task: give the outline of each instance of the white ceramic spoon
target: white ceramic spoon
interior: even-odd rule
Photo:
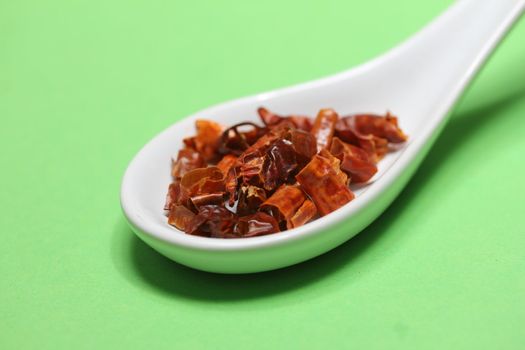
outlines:
[[[377,218],[399,193],[419,165],[443,127],[452,107],[480,67],[524,9],[525,0],[462,0],[452,5],[448,10],[409,40],[380,57],[356,68],[327,78],[232,101],[200,111],[178,122],[154,138],[137,154],[126,171],[121,188],[121,202],[123,210],[134,232],[144,241],[160,253],[182,264],[201,270],[225,273],[244,273],[270,270],[294,264],[324,253],[348,240]],[[400,150],[387,156],[379,165],[379,171],[368,186],[356,190],[356,199],[332,213],[299,228],[267,236],[239,239],[215,239],[188,235],[168,225],[163,209],[166,191],[170,182],[171,157],[181,148],[183,138],[194,133],[194,123],[197,118],[216,120],[227,126],[247,120],[259,122],[255,111],[261,105],[279,113],[314,115],[321,108],[330,106],[342,114],[361,112],[384,113],[387,109],[399,116],[402,129],[411,137],[408,143]]]

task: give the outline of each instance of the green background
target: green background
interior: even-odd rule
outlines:
[[[525,345],[525,105],[525,21],[517,25],[476,80],[412,181],[384,215],[358,236],[330,253],[305,263],[274,272],[241,276],[216,275],[191,270],[165,259],[133,236],[119,209],[119,185],[127,163],[146,141],[181,117],[217,102],[325,76],[362,63],[402,41],[447,7],[452,1],[278,1],[253,2],[243,1],[9,1],[0,2],[0,148],[1,162],[0,231],[0,348],[152,348],[211,349],[304,348],[495,349],[520,349]]]

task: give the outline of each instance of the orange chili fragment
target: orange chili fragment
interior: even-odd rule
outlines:
[[[174,160],[172,166],[172,176],[177,179],[185,175],[187,172],[197,168],[205,167],[206,163],[204,159],[199,152],[191,148],[183,148],[178,153],[177,160]]]
[[[207,168],[199,168],[186,173],[182,178],[180,183],[182,195],[190,199],[196,207],[206,204],[213,204],[220,200],[225,192],[224,175],[220,169],[216,167],[209,167]]]
[[[223,174],[227,175],[231,167],[236,163],[237,159],[237,157],[233,155],[229,154],[227,154],[218,162],[216,166],[223,172]]]
[[[218,150],[220,143],[220,138],[224,128],[219,124],[215,122],[207,120],[197,120],[196,125],[197,135],[193,137],[185,139],[184,141],[187,146],[195,148],[207,162],[215,160],[218,156]]]
[[[234,229],[234,234],[239,237],[252,237],[275,233],[280,231],[277,221],[271,216],[265,213],[261,212],[257,212],[257,213],[247,216],[240,217],[237,222]]]
[[[197,215],[183,205],[175,205],[170,211],[168,217],[168,223],[185,232],[191,233],[195,232],[204,220],[200,220]]]
[[[377,171],[377,166],[371,161],[367,152],[356,146],[341,141],[338,137],[334,137],[330,150],[333,155],[341,161],[341,169],[350,175],[353,182],[367,182]]]
[[[169,186],[168,192],[166,198],[164,209],[166,210],[170,210],[173,206],[177,204],[181,204],[182,199],[182,195],[180,186],[180,182],[181,181],[177,180],[172,183]]]
[[[279,222],[285,222],[286,226],[291,225],[291,219],[302,204],[305,201],[306,197],[302,190],[297,186],[287,185],[283,185],[269,198],[261,205],[261,210],[267,212],[275,218]]]
[[[339,208],[353,199],[354,195],[348,187],[346,174],[339,169],[340,161],[332,155],[327,150],[322,149],[320,153],[314,156],[310,162],[300,173],[295,176],[301,187],[314,202],[321,216],[326,215]]]
[[[287,225],[287,229],[295,228],[303,225],[307,223],[313,219],[317,214],[317,209],[315,205],[312,201],[307,199],[303,203],[301,206],[289,221],[289,225]]]
[[[388,140],[371,134],[362,134],[357,128],[355,124],[356,119],[352,117],[342,117],[337,123],[335,130],[335,135],[345,142],[359,147],[366,151],[374,163],[376,163],[383,158],[388,151]]]
[[[318,114],[315,120],[311,133],[315,136],[317,144],[317,150],[318,152],[325,148],[329,148],[334,134],[336,124],[339,118],[337,113],[332,109],[321,109]]]
[[[353,118],[355,127],[358,132],[366,135],[370,134],[387,140],[392,143],[401,143],[406,141],[407,137],[398,126],[398,121],[396,117],[387,112],[386,116],[382,116],[371,114],[359,114],[348,117],[349,118]]]
[[[313,125],[312,119],[310,117],[298,115],[282,116],[274,113],[263,107],[259,107],[257,111],[261,119],[266,126],[271,127],[279,124],[284,121],[287,121],[292,123],[294,127],[300,130],[307,131],[307,132],[311,130]]]

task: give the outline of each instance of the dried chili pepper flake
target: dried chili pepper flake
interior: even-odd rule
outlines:
[[[297,168],[297,163],[294,149],[291,142],[285,139],[279,139],[272,144],[268,149],[264,159],[261,176],[261,181],[265,190],[273,191],[288,179],[289,175]]]
[[[265,125],[271,127],[279,124],[284,121],[288,121],[296,128],[305,131],[309,132],[312,128],[313,125],[312,118],[306,116],[296,115],[284,116],[278,115],[274,113],[263,107],[259,107],[257,111],[261,119]]]
[[[261,119],[265,125],[269,126],[277,124],[282,121],[285,118],[274,113],[263,107],[258,107],[257,111]]]
[[[181,199],[182,195],[180,186],[180,182],[178,179],[169,185],[168,192],[166,196],[165,207],[164,205],[164,210],[170,210],[174,205],[179,204],[181,203]]]
[[[188,172],[197,168],[206,167],[206,163],[203,157],[197,151],[192,148],[183,148],[178,153],[177,159],[173,161],[172,166],[172,176],[177,179],[182,177]]]
[[[183,139],[183,144],[184,144],[186,148],[196,149],[195,138],[197,137],[193,136],[191,137],[187,137]]]
[[[290,134],[289,138],[292,144],[295,151],[296,155],[297,162],[300,168],[304,167],[317,152],[317,146],[315,137],[311,133],[303,131],[304,130],[294,129],[295,130],[290,130]]]
[[[340,168],[351,176],[352,182],[367,182],[377,171],[377,166],[371,161],[367,152],[356,146],[341,141],[338,137],[334,137],[330,151],[333,155],[341,161]]]
[[[220,169],[216,167],[209,167],[207,168],[200,168],[192,170],[184,175],[181,180],[181,187],[190,197],[195,195],[218,192],[224,191],[224,175]]]
[[[295,151],[291,142],[284,137],[289,134],[289,129],[285,127],[270,130],[267,134],[263,136],[238,157],[236,166],[238,177],[238,183],[245,184],[249,184],[261,187],[268,191],[272,191],[285,181],[288,176],[297,166],[295,158]]]
[[[262,203],[266,201],[266,191],[260,187],[249,185],[242,185],[239,191],[239,197],[237,205],[237,213],[240,215],[246,215],[255,213],[260,207]]]
[[[227,194],[229,198],[228,203],[228,205],[233,206],[238,198],[237,192],[238,184],[238,169],[236,166],[232,166],[228,172],[225,179],[225,189]]]
[[[359,147],[366,151],[369,155],[372,161],[376,163],[383,158],[388,151],[388,140],[371,134],[363,134],[355,127],[355,119],[351,117],[343,117],[337,122],[335,130],[335,135],[345,142]]]
[[[270,197],[261,205],[261,210],[269,213],[279,222],[284,221],[286,226],[291,226],[291,219],[306,199],[306,197],[302,190],[297,186],[293,185],[283,185]]]
[[[197,151],[201,154],[204,159],[208,162],[215,160],[218,156],[218,149],[221,136],[223,131],[223,127],[219,124],[215,122],[207,120],[197,120],[196,125],[197,135],[193,138],[193,142]]]
[[[262,127],[250,122],[242,122],[234,125],[224,130],[221,136],[218,152],[222,154],[228,154],[239,155],[253,144],[262,136],[267,132],[266,128]],[[243,131],[238,129],[249,127],[249,130]]]
[[[298,130],[302,130],[308,132],[312,130],[313,124],[312,118],[306,116],[294,115],[293,115],[288,117],[289,119],[295,126]]]
[[[221,205],[204,205],[199,208],[199,213],[195,216],[202,222],[199,227],[202,232],[208,233],[210,237],[219,238],[224,238],[227,234],[232,232],[237,221],[236,215]]]
[[[287,229],[295,228],[303,225],[314,219],[317,214],[317,209],[314,203],[310,199],[306,199],[289,221],[287,225]]]
[[[180,183],[182,196],[189,198],[190,202],[196,207],[207,204],[215,204],[222,201],[222,198],[225,193],[225,188],[224,175],[220,169],[216,167],[210,167],[206,168],[199,168],[191,171],[185,174]]]
[[[348,187],[347,180],[347,176],[340,170],[339,165],[340,161],[334,157],[327,151],[324,148],[320,153],[313,157],[312,161],[296,176],[296,178],[301,187],[314,202],[321,216],[326,215],[346,204],[354,198],[354,195]]]
[[[237,222],[234,228],[234,234],[239,237],[252,237],[270,234],[275,233],[280,231],[279,225],[275,219],[271,216],[265,213],[261,212],[256,213],[251,215],[240,217]]]
[[[229,154],[227,154],[218,162],[216,166],[223,172],[223,174],[227,175],[231,167],[232,168],[237,161],[237,157],[233,155]]]
[[[358,114],[347,117],[353,119],[356,130],[360,133],[365,135],[370,134],[385,139],[389,142],[394,143],[401,143],[406,141],[407,137],[398,126],[398,122],[396,117],[387,112],[386,116],[382,116],[373,114]]]
[[[332,109],[321,109],[318,114],[315,120],[311,133],[315,136],[317,144],[317,150],[318,152],[325,148],[329,148],[335,131],[335,127],[337,122],[339,118],[338,114]]]
[[[238,177],[243,184],[251,184],[257,186],[262,186],[264,182],[263,175],[263,168],[265,160],[268,156],[264,153],[258,152],[254,152],[242,158],[242,162],[239,167]]]
[[[178,229],[187,233],[191,234],[195,232],[204,221],[202,218],[200,218],[194,213],[183,205],[176,205],[171,208],[168,217],[168,224],[174,226]]]
[[[193,196],[190,198],[191,202],[195,208],[198,208],[204,205],[222,205],[224,201],[224,192],[217,192],[213,193],[209,193],[197,195]]]
[[[241,163],[244,159],[244,158],[252,156],[254,154],[259,154],[264,152],[270,144],[282,137],[282,134],[287,130],[275,129],[270,130],[244,151],[238,158]]]

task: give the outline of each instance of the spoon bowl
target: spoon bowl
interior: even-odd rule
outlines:
[[[235,100],[205,109],[179,121],[158,135],[142,148],[129,165],[124,176],[121,189],[121,204],[125,215],[134,231],[141,239],[163,255],[182,264],[205,271],[225,273],[246,273],[270,270],[291,265],[314,257],[330,250],[354,236],[381,214],[400,192],[419,165],[443,127],[451,109],[472,78],[501,39],[521,14],[525,6],[525,0],[463,0],[452,5],[448,10],[409,40],[385,54],[356,68],[333,76],[287,88]],[[262,105],[281,114],[315,115],[320,108],[333,108],[342,115],[363,112],[382,114],[389,110],[399,117],[401,127],[411,138],[398,150],[389,154],[378,165],[379,171],[367,185],[353,188],[356,198],[336,211],[298,228],[266,236],[235,239],[217,239],[188,235],[169,225],[162,209],[167,189],[171,181],[171,158],[181,147],[183,138],[193,134],[195,119],[211,119],[227,126],[244,121],[259,122],[255,110]]]

